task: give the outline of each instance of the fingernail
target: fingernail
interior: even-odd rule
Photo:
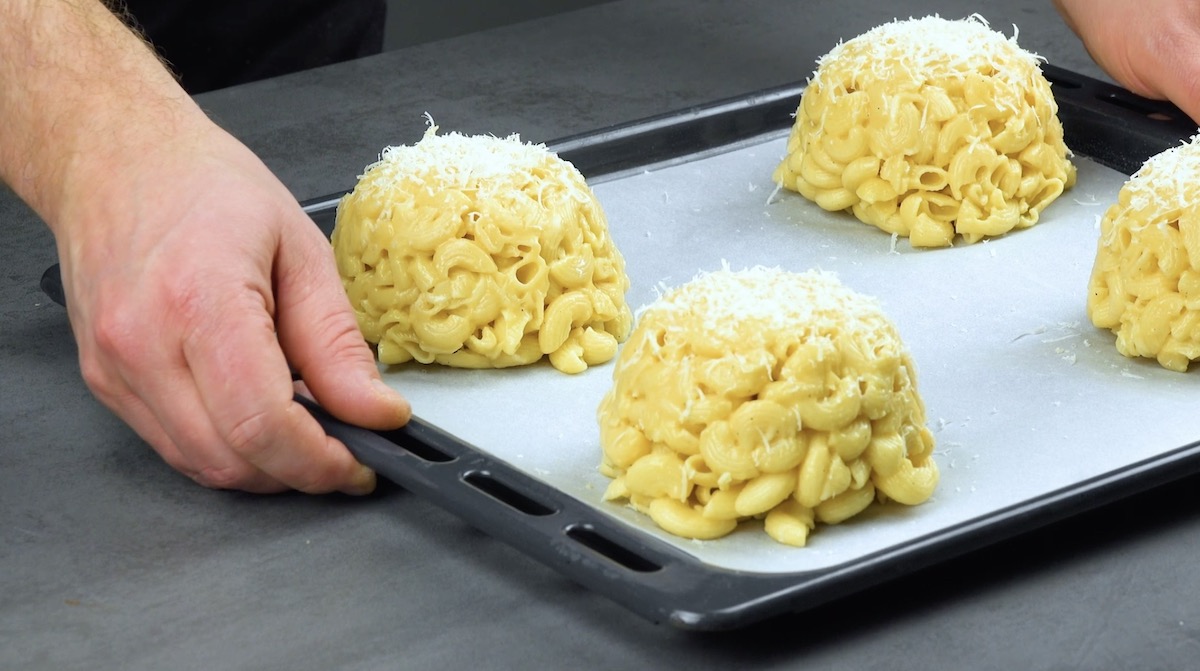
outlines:
[[[361,496],[369,494],[373,492],[376,486],[376,475],[374,471],[368,467],[364,466],[360,466],[358,471],[352,479],[349,485],[343,491],[347,494],[357,496]]]
[[[373,384],[376,390],[382,395],[393,400],[400,398],[400,394],[395,390],[380,379],[374,379]]]
[[[411,416],[411,408],[407,400],[404,396],[381,380],[375,379],[373,382],[374,386],[379,393],[398,407],[398,413],[397,418],[401,424],[406,423]]]

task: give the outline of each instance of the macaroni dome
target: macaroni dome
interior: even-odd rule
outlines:
[[[1188,144],[1173,148],[1150,158],[1119,191],[1118,202],[1109,207],[1102,219],[1099,242],[1089,284],[1087,312],[1095,326],[1112,330],[1116,335],[1116,348],[1127,357],[1154,357],[1164,368],[1186,372],[1190,362],[1200,357],[1200,138],[1196,135]]]
[[[831,275],[817,272],[793,273],[759,267],[739,272],[724,270],[702,276],[670,292],[645,309],[616,361],[612,386],[598,407],[603,473],[613,479],[604,495],[606,500],[626,500],[671,534],[707,540],[731,533],[742,520],[762,517],[769,536],[782,543],[803,547],[816,522],[838,523],[860,513],[876,500],[890,499],[913,506],[930,498],[939,477],[913,363],[896,330],[874,300],[851,291]]]
[[[379,161],[367,167],[354,190],[340,201],[332,240],[339,271],[365,339],[375,345],[380,362],[391,365],[411,360],[472,368],[497,368],[532,363],[546,355],[555,368],[572,374],[611,359],[631,328],[632,316],[624,297],[629,285],[622,258],[610,237],[604,213],[578,170],[541,146],[522,143],[517,137],[438,135],[432,126],[417,145],[385,148]]]
[[[979,16],[955,21],[932,17],[887,23],[838,46],[818,61],[818,67],[803,93],[787,147],[787,155],[774,172],[774,181],[831,211],[849,210],[861,221],[909,239],[914,247],[950,246],[957,234],[969,243],[1036,224],[1041,211],[1075,181],[1075,168],[1069,161],[1050,85],[1040,71],[1039,58],[990,28]]]

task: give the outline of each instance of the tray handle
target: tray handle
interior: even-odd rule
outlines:
[[[655,622],[669,621],[685,628],[722,628],[744,616],[738,607],[744,593],[722,587],[720,572],[698,566],[695,559],[675,548],[594,511],[588,505],[464,443],[416,417],[399,430],[378,432],[344,424],[307,399],[297,397],[331,436],[340,439],[361,462],[406,489],[433,502],[483,532],[521,551],[578,583],[601,594]],[[795,582],[796,577],[764,576],[754,577],[776,588]]]

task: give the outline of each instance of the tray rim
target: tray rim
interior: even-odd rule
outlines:
[[[387,478],[450,511],[472,525],[653,622],[666,622],[687,630],[721,630],[739,628],[776,615],[805,610],[1187,476],[1200,472],[1200,439],[1143,460],[856,559],[822,569],[789,573],[753,573],[708,565],[670,545],[621,523],[415,416],[406,428],[378,433],[340,422],[309,400],[297,397],[330,434],[345,443],[358,459]],[[670,161],[787,128],[806,83],[798,82],[549,141],[546,147],[573,163],[591,181],[654,163]],[[1044,63],[1043,71],[1053,84],[1069,148],[1129,175],[1148,157],[1186,139],[1197,130],[1182,112],[1168,103],[1146,100],[1115,86]],[[300,202],[313,221],[327,217],[348,190]],[[53,300],[65,303],[57,264],[45,272],[40,285]]]
[[[446,491],[425,491],[467,521],[650,620],[696,630],[733,629],[785,612],[798,612],[1200,471],[1200,439],[1150,458],[916,538],[910,542],[823,569],[790,573],[757,573],[712,566],[644,534],[600,519],[589,507],[576,505],[573,498],[463,442],[465,463],[456,469],[459,482],[466,473],[486,472],[520,494],[540,502],[551,501],[553,523],[522,520],[529,527],[543,527],[540,540],[551,553],[530,545],[528,535],[503,525],[510,523],[467,508]],[[618,173],[678,159],[787,128],[805,85],[799,82],[547,142],[547,147],[573,163],[593,183]],[[1117,87],[1046,64],[1042,69],[1054,86],[1069,147],[1097,162],[1130,175],[1147,158],[1196,132],[1182,112],[1168,103],[1143,99]],[[647,574],[628,569],[586,547],[570,547],[568,530],[582,526],[595,531],[660,568]],[[391,436],[403,450],[408,439],[452,454],[454,437],[416,417],[410,428]],[[394,470],[371,437],[352,438],[368,463],[379,456],[378,471],[401,484],[422,489],[429,485]],[[341,194],[310,201],[311,215],[328,209]],[[711,147],[696,145],[719,135],[724,141]],[[442,465],[421,466],[427,476]]]

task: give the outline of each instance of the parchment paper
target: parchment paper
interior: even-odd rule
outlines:
[[[543,363],[518,369],[478,371],[408,365],[384,368],[385,380],[410,398],[416,415],[546,483],[716,567],[766,573],[786,573],[827,568],[917,539],[1200,440],[1200,372],[1172,373],[1151,360],[1129,360],[1115,351],[1113,334],[1092,327],[1085,313],[1087,282],[1095,251],[1099,220],[1128,176],[1077,156],[1078,184],[1049,206],[1037,226],[984,243],[921,251],[847,215],[828,213],[793,192],[776,191],[770,175],[785,151],[784,133],[718,153],[615,176],[593,183],[633,283],[628,298],[634,310],[655,300],[659,286],[676,286],[702,271],[763,265],[801,271],[815,267],[835,272],[851,288],[878,297],[914,356],[942,476],[934,498],[918,507],[887,505],[838,526],[819,526],[804,549],[774,543],[754,521],[724,539],[702,542],[671,537],[629,507],[600,500],[608,480],[597,472],[600,457],[595,408],[611,383],[612,363],[570,377]]]

